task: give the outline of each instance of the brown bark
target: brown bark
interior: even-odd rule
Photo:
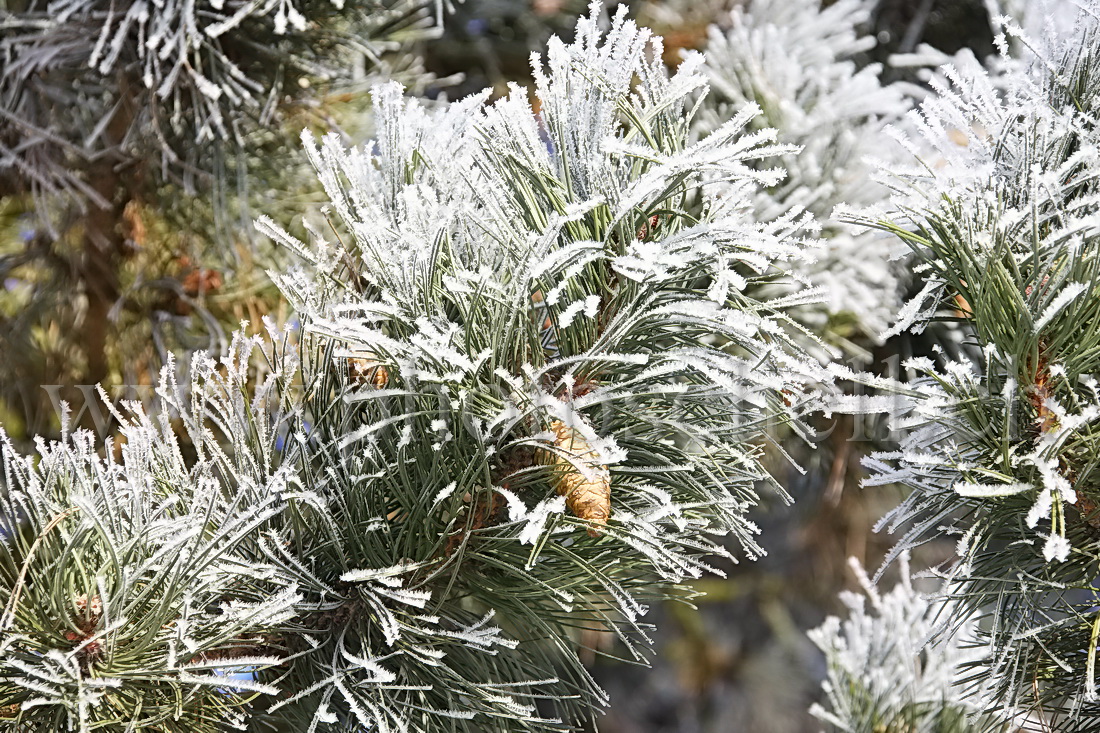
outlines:
[[[140,163],[128,164],[122,147],[134,118],[134,99],[127,79],[120,79],[120,102],[103,134],[103,147],[108,151],[89,164],[87,181],[109,206],[101,207],[92,203],[84,219],[83,250],[78,275],[87,300],[87,308],[80,336],[86,362],[84,380],[86,384],[100,383],[110,375],[107,345],[110,333],[110,312],[119,297],[119,271],[126,248],[126,237],[123,225],[124,213],[128,204],[136,198],[140,179]]]
[[[118,205],[118,181],[111,164],[93,166],[96,190],[112,203],[108,208],[93,207],[85,217],[83,252],[79,276],[83,284],[87,305],[81,336],[82,345],[86,361],[84,383],[91,384],[102,382],[110,374],[106,348],[109,331],[109,313],[118,296],[118,265],[124,241],[118,225],[122,207]]]

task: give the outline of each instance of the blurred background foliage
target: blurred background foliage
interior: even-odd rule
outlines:
[[[0,0],[0,350],[6,363],[0,383],[0,416],[13,440],[57,434],[59,399],[69,402],[80,425],[103,434],[110,429],[89,399],[96,383],[120,398],[146,398],[170,352],[183,369],[197,349],[224,350],[228,333],[246,319],[257,330],[264,315],[287,316],[265,272],[285,266],[280,252],[253,231],[252,220],[260,211],[293,228],[293,217],[320,198],[299,142],[300,132],[337,130],[356,140],[370,132],[365,111],[371,86],[382,79],[399,79],[415,93],[426,93],[434,78],[423,69],[417,47],[438,35],[442,6],[429,0],[309,1],[289,17],[284,4],[161,3],[153,16],[134,22],[143,4],[91,1],[64,8],[37,0]]]
[[[292,317],[265,273],[285,267],[285,255],[252,231],[251,218],[260,211],[301,236],[300,212],[316,208],[321,197],[300,153],[300,132],[337,130],[354,144],[370,138],[368,87],[379,77],[397,77],[418,95],[453,99],[489,86],[502,95],[509,83],[529,85],[529,58],[554,33],[568,39],[585,0],[465,0],[444,14],[442,27],[435,27],[436,6],[409,5],[377,27],[376,45],[342,59],[348,73],[328,76],[302,72],[281,81],[280,113],[205,159],[203,175],[166,174],[151,162],[149,148],[123,146],[124,153],[82,158],[84,179],[105,191],[106,206],[44,191],[12,167],[0,167],[0,422],[16,441],[57,433],[59,400],[68,400],[85,428],[110,431],[88,385],[101,382],[112,397],[149,399],[156,374],[173,352],[183,367],[194,350],[224,347],[228,333],[245,321],[258,330],[265,315],[282,322]],[[860,491],[860,457],[887,436],[868,417],[821,419],[819,450],[787,445],[798,469],[776,449],[773,468],[795,500],[790,507],[776,497],[756,512],[767,557],[727,569],[728,579],[704,579],[684,589],[684,602],[651,610],[657,627],[655,671],[593,658],[597,678],[615,702],[598,729],[603,733],[798,733],[821,730],[806,710],[819,696],[825,662],[805,635],[828,614],[842,612],[836,591],[853,584],[846,562],[850,556],[875,569],[893,540],[871,531],[874,524],[900,497],[886,490]],[[994,50],[988,8],[983,0],[872,0],[864,33],[878,42],[852,60],[859,66],[883,64],[882,81],[923,85],[920,69],[890,65],[891,55],[916,53],[924,43],[947,55],[969,48],[980,59]],[[706,51],[709,26],[726,31],[741,0],[630,0],[633,16],[665,37],[665,62],[677,64],[686,50]],[[878,342],[858,332],[859,312],[830,316],[836,342],[856,339],[866,368],[895,376],[902,359],[959,343],[950,327]],[[0,53],[12,13],[28,4],[0,0]],[[949,554],[932,545],[913,564],[930,567]],[[88,247],[96,229],[115,242],[109,252]],[[8,117],[0,117],[0,143],[19,135]],[[106,189],[95,177],[106,159],[115,178]],[[584,640],[613,653],[612,638]]]

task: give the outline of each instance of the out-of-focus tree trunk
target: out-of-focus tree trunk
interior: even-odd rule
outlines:
[[[140,164],[124,163],[125,155],[106,154],[91,163],[88,169],[88,182],[100,197],[109,204],[105,207],[91,203],[84,219],[83,252],[78,275],[87,299],[87,308],[80,337],[86,361],[85,384],[100,383],[109,376],[110,367],[107,346],[110,330],[110,312],[119,297],[119,271],[126,249],[126,236],[123,225],[123,215],[129,202],[134,199],[141,182],[142,172]],[[111,120],[102,133],[109,149],[116,150],[126,143],[126,135],[134,118],[134,107],[129,80],[120,77],[120,102]]]

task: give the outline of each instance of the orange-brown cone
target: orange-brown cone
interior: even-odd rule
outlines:
[[[566,504],[575,516],[599,525],[605,525],[610,517],[611,507],[610,474],[606,465],[599,462],[597,453],[577,429],[566,425],[555,419],[550,426],[555,435],[554,445],[559,451],[552,454],[550,459],[556,468],[555,482],[558,493],[566,497]],[[599,536],[599,531],[593,527],[588,530],[589,536]],[[580,470],[582,465],[587,471]]]

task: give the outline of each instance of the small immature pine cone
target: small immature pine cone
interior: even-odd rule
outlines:
[[[350,380],[355,384],[370,385],[377,389],[383,389],[387,386],[389,379],[389,373],[386,367],[371,359],[360,357],[348,357],[348,371]]]
[[[560,452],[547,452],[550,462],[556,467],[555,482],[558,493],[565,496],[567,505],[576,517],[604,526],[610,517],[611,500],[610,474],[606,465],[599,462],[597,453],[577,429],[566,425],[555,419],[550,426],[555,435],[554,445]],[[597,537],[601,532],[591,527],[588,531],[590,536]],[[588,473],[582,472],[578,466],[584,466]],[[573,460],[566,458],[565,454],[569,455]]]
[[[89,611],[91,615],[98,618],[102,613],[102,602],[98,594],[92,596],[90,602],[87,595],[82,593],[75,598],[75,605],[79,611]]]

